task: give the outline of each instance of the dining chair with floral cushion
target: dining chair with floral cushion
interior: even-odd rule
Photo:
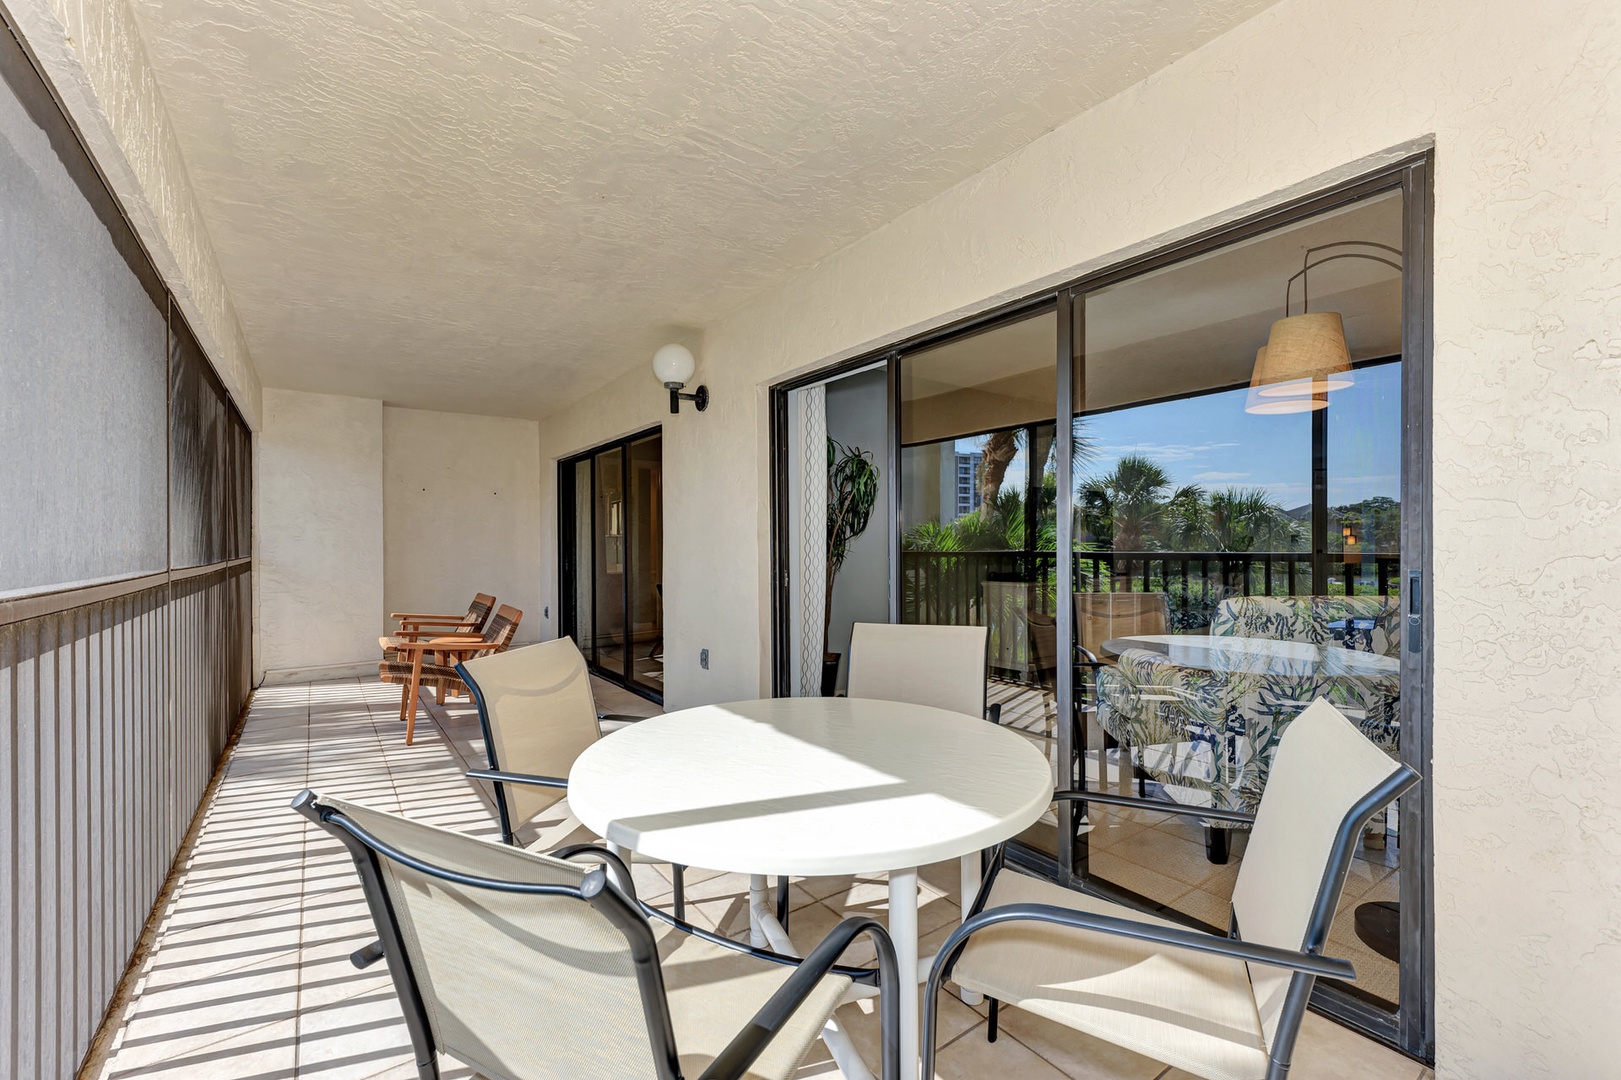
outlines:
[[[1399,631],[1390,627],[1399,611],[1391,600],[1379,597],[1237,597],[1217,604],[1211,635],[1318,644],[1325,649],[1322,662],[1299,674],[1263,674],[1182,666],[1160,652],[1128,648],[1098,678],[1100,724],[1116,738],[1136,748],[1139,763],[1173,801],[1252,813],[1265,790],[1276,749],[1289,724],[1311,703],[1321,698],[1335,705],[1375,744],[1394,757],[1400,749],[1400,675],[1348,674],[1335,662],[1333,622],[1350,619],[1377,624],[1363,637],[1386,655],[1400,653]],[[1212,818],[1205,821],[1207,852],[1213,862],[1225,862],[1230,845],[1228,833],[1243,824]]]

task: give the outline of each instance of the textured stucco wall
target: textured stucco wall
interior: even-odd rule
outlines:
[[[251,429],[261,423],[261,386],[193,193],[183,159],[127,0],[7,0],[6,8],[63,103],[197,337]]]
[[[264,423],[258,437],[258,579],[260,599],[260,663],[272,680],[375,664],[384,599],[383,405],[376,400],[268,389],[264,393]]]
[[[541,594],[539,426],[536,422],[387,407],[383,410],[384,614],[390,611],[462,611],[474,592],[487,592],[525,612],[517,640],[539,640],[543,621]]]
[[[1608,1014],[1621,989],[1621,688],[1606,662],[1621,594],[1611,552],[1621,521],[1621,443],[1609,430],[1621,399],[1621,223],[1614,214],[1621,174],[1621,7],[1611,1],[1547,3],[1288,0],[817,265],[786,286],[704,330],[699,373],[714,397],[708,412],[666,419],[667,696],[672,706],[756,694],[768,686],[766,383],[1145,249],[1246,210],[1360,171],[1434,136],[1435,157],[1435,760],[1429,781],[1435,802],[1439,1076],[1459,1079],[1613,1076],[1621,1038]],[[658,387],[638,371],[541,426],[548,553],[554,456],[659,418]],[[698,646],[711,647],[717,670],[697,670]]]

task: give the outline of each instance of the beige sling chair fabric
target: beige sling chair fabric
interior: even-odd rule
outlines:
[[[596,709],[585,660],[570,638],[560,639],[467,660],[462,665],[474,680],[485,707],[494,759],[504,771],[566,778],[576,758],[600,737]],[[513,829],[529,824],[565,797],[564,790],[511,784],[504,786]],[[581,840],[560,838],[548,847]]]
[[[1035,922],[1013,922],[986,928],[970,939],[952,975],[961,986],[1075,1028],[1209,1080],[1262,1080],[1291,975],[1287,970],[1105,934]],[[1243,940],[1293,950],[1301,950],[1339,827],[1351,808],[1400,767],[1325,701],[1319,700],[1301,713],[1284,734],[1237,878],[1232,904]],[[1040,903],[1167,926],[1176,925],[1109,902],[1006,871],[996,877],[984,909],[1019,903]]]
[[[657,1074],[634,963],[624,934],[586,902],[572,898],[513,894],[436,879],[379,854],[384,882],[438,1048],[493,1080],[535,1080],[562,1076],[577,1080],[620,1080]],[[793,971],[654,923],[666,993],[683,1073],[694,1077],[712,1061]],[[577,886],[595,863],[573,863],[481,840],[338,799],[321,798],[377,839],[430,865],[492,880]],[[846,977],[827,975],[746,1074],[752,1080],[783,1080],[792,1074],[851,982]]]
[[[986,704],[986,666],[987,628],[973,626],[855,623],[852,631],[847,692],[850,697],[896,701],[935,707],[982,718]]]

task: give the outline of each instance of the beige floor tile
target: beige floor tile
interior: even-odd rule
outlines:
[[[296,1020],[289,1018],[269,1023],[236,1036],[155,1061],[143,1062],[137,1057],[125,1058],[123,1051],[108,1075],[110,1080],[139,1077],[143,1080],[195,1080],[204,1076],[211,1080],[262,1080],[267,1077],[296,1075]]]
[[[1010,1008],[999,1010],[999,1026],[1005,1037],[1012,1037],[1033,1051],[1072,1080],[1154,1080],[1166,1067],[1161,1063],[1021,1010]],[[977,1031],[973,1038],[984,1038]]]
[[[877,999],[864,999],[839,1007],[835,1017],[845,1028],[865,1063],[875,1071],[880,1064],[879,1047],[881,1028]],[[983,1024],[983,1017],[949,993],[942,994],[939,1021],[939,1042],[944,1045]]]
[[[306,785],[482,836],[494,836],[495,820],[491,798],[462,774],[486,762],[475,713],[466,701],[422,707],[416,744],[406,748],[397,715],[398,691],[366,679],[260,689],[242,739],[213,803],[112,1058],[97,1078],[162,1076],[254,1080],[296,1075],[335,1080],[379,1080],[416,1075],[386,966],[356,971],[347,956],[375,936],[349,857],[340,844],[286,811],[289,795]],[[1083,1037],[1010,1010],[1004,1017],[1004,1036],[992,1047],[983,1042],[984,1005],[970,1009],[948,990],[943,1002],[940,1077],[1142,1079],[1141,1059],[1083,1041]],[[1139,891],[1159,890],[1197,912],[1218,904],[1229,870],[1204,871],[1198,832],[1159,829],[1147,814],[1099,812],[1095,850],[1124,870]],[[883,874],[794,881],[792,937],[810,948],[848,912],[887,916],[887,884]],[[1305,1080],[1334,1080],[1343,1075],[1413,1080],[1418,1066],[1314,1018],[1297,1060]],[[747,876],[690,868],[688,914],[697,924],[741,936],[747,933]],[[921,952],[928,956],[945,941],[959,920],[960,863],[951,860],[920,871]],[[870,1001],[841,1008],[840,1016],[874,1065],[878,1023]],[[668,866],[638,863],[634,869],[639,890],[650,900],[668,900]],[[656,705],[598,684],[598,706],[607,711],[655,715]],[[1394,888],[1387,867],[1371,861],[1354,880],[1362,891]],[[820,1043],[805,1058],[799,1076],[838,1076]],[[446,1059],[441,1072],[449,1080],[471,1078],[470,1070]],[[859,940],[848,961],[870,963],[871,947]],[[1349,1060],[1372,1072],[1331,1071]]]
[[[935,1072],[937,1080],[981,1080],[988,1077],[1018,1078],[1022,1080],[1065,1080],[1065,1074],[1015,1038],[1002,1036],[994,1044],[985,1040],[982,1019],[968,1032],[943,1047],[937,1058]]]

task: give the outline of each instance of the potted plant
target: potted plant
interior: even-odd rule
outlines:
[[[842,445],[829,437],[827,441],[828,473],[826,590],[824,612],[824,663],[822,679],[822,696],[832,696],[835,692],[841,654],[827,650],[835,581],[853,542],[868,528],[878,495],[880,474],[871,453]]]

